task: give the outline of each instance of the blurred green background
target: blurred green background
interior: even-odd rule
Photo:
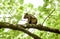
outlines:
[[[45,26],[57,29],[60,29],[60,0],[0,0],[0,22],[6,22],[14,24],[17,24],[22,18],[23,14],[27,12],[36,16],[38,20],[38,24],[42,24],[42,23],[44,20],[55,7],[55,10],[47,19],[44,23],[43,25],[45,25]],[[3,28],[1,29],[0,30],[0,39],[33,39],[33,38],[22,32],[17,30],[13,30],[5,28],[6,29]],[[37,30],[36,29],[33,33],[37,35],[43,39],[60,39],[60,35],[58,34],[53,33],[49,32],[41,31]]]

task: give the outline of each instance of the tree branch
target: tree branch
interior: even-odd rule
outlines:
[[[42,24],[42,26],[47,19],[55,10],[55,7],[44,20]]]
[[[39,30],[51,32],[55,33],[60,34],[60,30],[47,27],[40,24],[37,25],[33,24],[26,24],[26,26],[24,25],[12,24],[11,24],[4,22],[0,22],[0,28],[9,28],[14,30],[18,30],[23,32],[29,35],[35,39],[41,39],[41,38],[34,34],[33,34],[25,29],[26,28],[34,28]]]
[[[9,28],[14,30],[18,30],[23,32],[27,34],[35,39],[41,39],[41,38],[34,34],[33,34],[30,32],[26,30],[22,27],[22,25],[19,26],[18,24],[18,26],[16,25],[11,24],[4,22],[0,22],[0,28]]]
[[[60,30],[47,27],[40,24],[36,25],[32,24],[29,24],[25,27],[23,28],[34,28],[39,30],[51,32],[55,33],[60,34]]]

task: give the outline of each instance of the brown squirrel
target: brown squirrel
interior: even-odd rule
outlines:
[[[34,16],[30,14],[26,13],[25,12],[24,19],[28,19],[28,23],[31,24],[37,24],[37,18]]]

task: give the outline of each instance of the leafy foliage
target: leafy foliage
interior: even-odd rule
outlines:
[[[0,21],[7,22],[11,23],[16,24],[22,19],[22,15],[26,12],[28,12],[28,13],[36,15],[36,16],[38,20],[38,24],[42,24],[42,23],[46,16],[47,18],[48,14],[53,10],[51,9],[57,8],[55,10],[48,18],[45,22],[44,25],[46,25],[48,27],[57,28],[55,29],[60,29],[60,0],[43,0],[44,2],[43,6],[39,6],[36,8],[34,8],[34,5],[30,3],[28,4],[24,4],[24,0],[15,0],[17,1],[13,0],[3,0],[5,1],[1,0],[0,1],[0,18],[1,16]],[[26,34],[21,32],[21,31],[10,30],[12,29],[8,30],[10,31],[4,32],[5,29],[1,28],[3,29],[0,29],[0,39],[31,39],[33,38],[27,35],[28,36],[23,36]],[[34,33],[35,34],[36,34],[44,39],[60,39],[60,35],[58,34],[48,32],[35,30]],[[55,3],[56,2],[58,3]],[[8,17],[8,15],[9,15],[9,16]]]

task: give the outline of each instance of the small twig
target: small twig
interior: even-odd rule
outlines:
[[[42,26],[47,19],[55,10],[55,7],[44,20],[42,24]]]

